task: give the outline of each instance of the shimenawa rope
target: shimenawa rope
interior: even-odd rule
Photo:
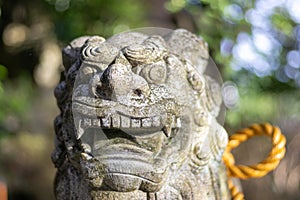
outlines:
[[[281,132],[279,128],[268,123],[264,124],[255,124],[238,132],[231,136],[230,136],[228,144],[223,155],[223,160],[227,168],[228,182],[228,186],[233,200],[243,200],[244,196],[242,192],[239,191],[230,178],[231,177],[236,177],[242,179],[255,178],[259,178],[264,176],[271,171],[275,169],[278,165],[280,161],[285,155],[285,148],[286,140],[284,136]],[[269,136],[272,140],[272,149],[267,158],[261,162],[257,164],[248,166],[246,165],[235,165],[235,160],[233,156],[230,151],[239,146],[243,142],[256,135],[264,135]]]

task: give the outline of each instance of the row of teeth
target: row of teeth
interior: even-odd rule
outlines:
[[[86,128],[103,128],[107,129],[112,128],[153,128],[162,127],[164,123],[163,124],[163,119],[161,116],[157,116],[144,118],[131,118],[126,116],[120,115],[115,115],[108,117],[88,118],[84,118],[79,120],[79,131],[78,138],[80,138]],[[171,120],[171,127],[169,128],[180,128],[181,126],[181,122],[180,118],[176,118],[173,116]]]
[[[147,118],[132,118],[124,116],[114,116],[112,117],[101,117],[92,119],[88,118],[81,119],[80,122],[82,128],[87,127],[93,127],[98,128],[96,127],[107,128],[137,128],[144,127],[142,128],[158,127],[162,126],[162,119],[160,116],[156,116]],[[176,118],[176,120],[174,116],[172,123],[173,124],[172,128],[177,128],[181,126],[181,123],[180,118]]]

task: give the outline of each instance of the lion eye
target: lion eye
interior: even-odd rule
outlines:
[[[157,64],[153,64],[145,66],[143,68],[141,71],[140,75],[144,77],[147,81],[148,83],[152,83],[157,84],[164,83],[166,78],[167,72],[166,66],[162,63],[155,63]]]
[[[154,81],[160,81],[164,79],[166,75],[166,71],[165,66],[160,65],[156,65],[152,67],[149,71],[149,78]]]

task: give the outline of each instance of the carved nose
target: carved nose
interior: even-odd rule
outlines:
[[[96,89],[94,89],[94,95],[97,97],[109,100],[120,101],[126,99],[128,100],[134,98],[143,98],[148,96],[150,91],[149,86],[146,80],[140,76],[131,71],[132,67],[123,55],[120,55],[116,60],[116,62],[105,69],[101,76],[96,77],[96,84]]]

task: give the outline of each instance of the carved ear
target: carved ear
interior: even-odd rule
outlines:
[[[80,58],[80,54],[82,47],[86,41],[91,37],[87,36],[82,36],[84,37],[80,37],[74,40],[63,49],[62,54],[63,60],[63,64],[66,70],[66,71]]]
[[[82,50],[81,54],[81,58],[83,62],[83,64],[87,64],[88,66],[92,66],[97,68],[101,70],[102,71],[115,59],[119,52],[117,48],[110,44],[106,42],[104,38],[99,36],[91,36],[86,42]]]
[[[199,73],[203,73],[206,67],[209,57],[208,46],[206,42],[201,38],[195,35],[184,29],[178,29],[165,36],[165,40],[166,40],[168,45],[171,52],[172,53],[179,55],[185,59],[191,61],[192,65],[196,67]]]
[[[207,108],[214,117],[217,117],[219,114],[220,108],[222,101],[221,88],[218,82],[212,78],[208,76],[205,76],[206,83],[205,87],[205,91],[204,96]]]

